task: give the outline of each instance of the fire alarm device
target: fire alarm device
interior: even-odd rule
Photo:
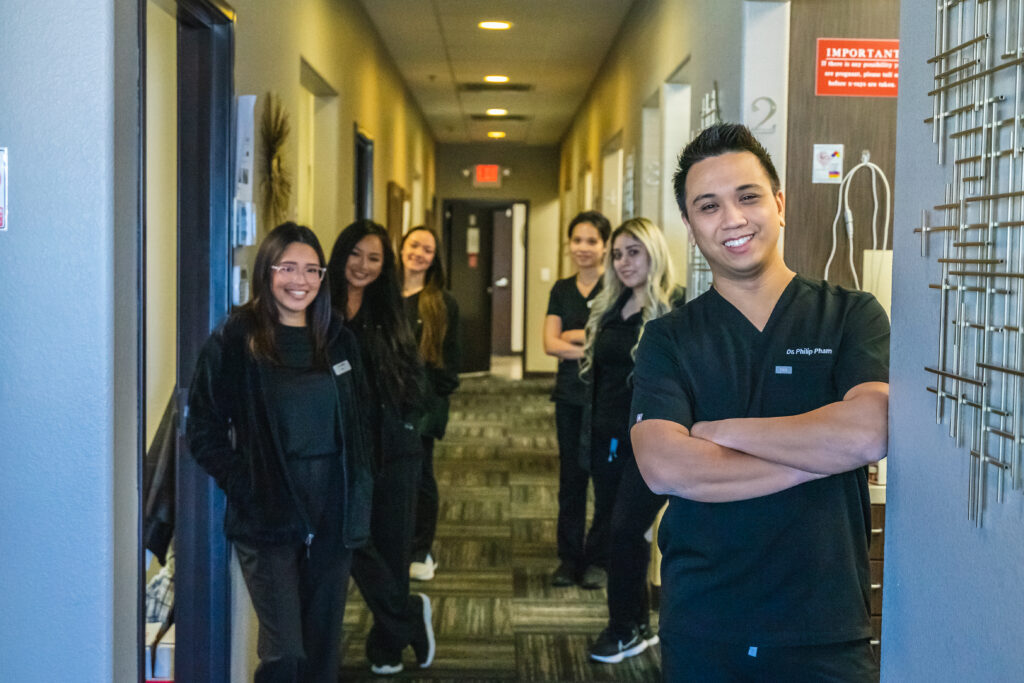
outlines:
[[[7,231],[9,223],[8,200],[8,150],[4,147],[0,147],[0,231]]]

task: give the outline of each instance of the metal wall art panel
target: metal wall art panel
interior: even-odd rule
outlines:
[[[933,385],[927,389],[936,395],[935,416],[969,459],[967,471],[967,518],[980,526],[991,497],[1001,503],[1011,490],[1022,490],[1022,445],[1024,441],[1024,176],[1024,150],[1022,96],[1024,69],[1024,0],[939,0],[936,5],[933,89],[928,94],[933,104],[933,115],[924,121],[932,128],[938,163],[949,168],[943,197],[923,213],[919,232],[922,257],[935,256],[939,278],[928,286],[935,291],[938,314],[938,349],[935,364],[925,368]]]

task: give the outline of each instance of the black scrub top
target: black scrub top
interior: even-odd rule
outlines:
[[[318,532],[324,530],[321,521],[329,501],[341,499],[334,492],[342,490],[341,467],[338,416],[338,392],[329,370],[313,367],[313,346],[307,327],[293,327],[277,324],[274,330],[281,363],[272,367],[270,374],[269,402],[273,411],[295,493]]]
[[[665,632],[736,644],[788,646],[839,642],[869,637],[869,572],[870,506],[865,467],[761,497],[729,503],[700,503],[673,496],[661,526],[663,593],[660,628]],[[637,353],[632,411],[633,421],[664,418],[690,428],[695,422],[744,417],[769,417],[799,414],[841,400],[851,388],[868,381],[888,382],[889,324],[885,312],[871,294],[843,289],[796,275],[784,291],[762,332],[757,330],[741,312],[712,289],[681,309],[648,324]]]
[[[561,320],[562,332],[585,328],[594,299],[603,287],[603,279],[599,279],[586,298],[580,293],[576,283],[576,275],[556,281],[550,293],[547,315],[557,315]],[[579,376],[579,361],[559,359],[555,385],[551,398],[554,401],[561,401],[575,405],[584,405],[586,394],[585,387]]]
[[[604,320],[595,338],[592,371],[594,379],[593,417],[592,422],[594,445],[603,448],[605,443],[614,437],[620,443],[628,442],[628,434],[632,392],[632,375],[634,368],[632,350],[636,344],[642,322],[642,311],[637,312],[625,319],[621,317],[622,300],[612,310],[609,317]]]

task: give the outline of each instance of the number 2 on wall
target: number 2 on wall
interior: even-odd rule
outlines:
[[[762,102],[766,103],[768,110],[766,115],[757,123],[751,129],[754,134],[774,134],[776,129],[776,124],[768,126],[768,122],[773,118],[777,110],[777,106],[775,102],[772,98],[765,96],[754,99],[750,107],[752,112],[757,113],[761,111],[761,106],[758,104]]]

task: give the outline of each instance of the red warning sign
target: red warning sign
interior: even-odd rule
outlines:
[[[819,38],[817,42],[815,95],[824,96],[896,97],[898,92],[899,64],[899,40]]]

